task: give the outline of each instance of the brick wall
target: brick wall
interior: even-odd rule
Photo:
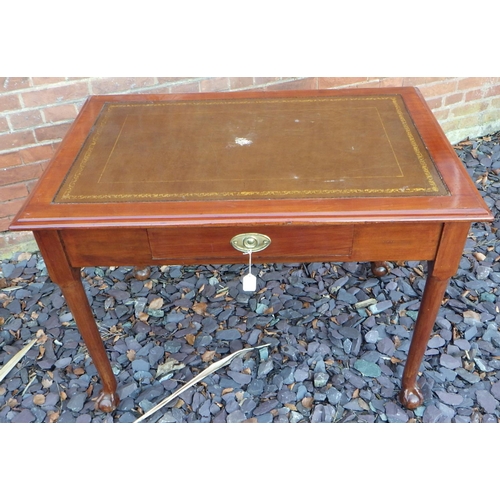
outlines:
[[[88,96],[94,94],[125,93],[171,93],[225,91],[256,89],[272,90],[295,89],[414,86],[420,89],[451,142],[455,143],[469,137],[476,137],[500,130],[500,78],[476,77],[471,78],[415,77],[333,77],[329,78],[237,77],[196,78],[190,77],[76,78],[60,77],[0,77],[0,256],[4,258],[24,245],[33,246],[31,233],[9,233],[6,228],[54,154],[55,150]]]

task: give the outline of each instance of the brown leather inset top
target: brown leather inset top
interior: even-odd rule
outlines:
[[[399,95],[344,96],[164,101],[121,102],[111,102],[106,104],[55,198],[55,203],[247,199],[375,197],[448,195],[447,191]]]

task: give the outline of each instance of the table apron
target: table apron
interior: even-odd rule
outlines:
[[[407,223],[389,223],[326,224],[300,225],[287,224],[279,225],[218,226],[151,228],[112,228],[66,229],[60,230],[60,236],[71,265],[77,267],[122,265],[120,266],[170,264],[175,265],[233,263],[247,262],[248,257],[232,247],[230,239],[237,234],[255,232],[267,235],[271,240],[269,247],[253,256],[253,262],[375,261],[382,260],[433,260],[436,254],[443,226],[441,222],[425,222]]]

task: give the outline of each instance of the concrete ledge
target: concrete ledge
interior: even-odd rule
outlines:
[[[0,260],[10,259],[16,252],[35,252],[39,250],[35,240],[31,232],[6,232],[4,233],[0,233]]]

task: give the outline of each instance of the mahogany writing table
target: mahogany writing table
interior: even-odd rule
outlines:
[[[253,92],[215,94],[90,96],[30,197],[11,225],[12,230],[33,230],[53,282],[59,284],[104,385],[97,404],[104,411],[113,411],[118,403],[116,382],[80,279],[81,266],[233,263],[248,262],[244,249],[254,249],[253,262],[373,261],[376,267],[385,260],[428,260],[428,275],[402,381],[400,400],[409,409],[422,404],[422,395],[415,379],[448,282],[456,271],[471,222],[491,220],[491,215],[418,90],[410,87],[337,91]],[[230,242],[240,234],[239,246]]]

